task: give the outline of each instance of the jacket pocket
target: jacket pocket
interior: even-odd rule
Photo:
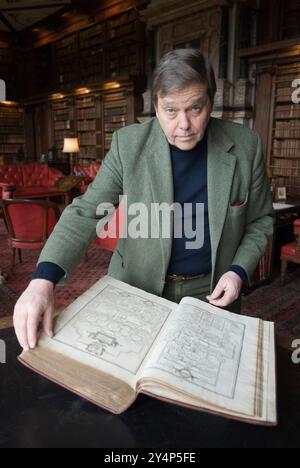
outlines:
[[[246,212],[246,211],[248,207],[249,192],[247,192],[246,196],[243,203],[239,205],[234,205],[230,204],[229,209],[229,214],[232,216],[238,216]]]

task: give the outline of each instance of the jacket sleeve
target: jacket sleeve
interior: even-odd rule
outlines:
[[[271,192],[266,173],[262,150],[261,136],[257,135],[258,140],[257,147],[252,169],[252,179],[249,193],[247,215],[245,232],[239,247],[233,260],[232,264],[240,266],[245,270],[248,276],[249,285],[251,285],[251,278],[273,235],[275,219]]]
[[[76,198],[70,206],[66,208],[61,217],[52,234],[48,240],[40,256],[38,263],[46,262],[50,262],[59,266],[66,274],[62,282],[65,282],[72,274],[92,241],[96,239],[96,228],[104,227],[107,221],[105,214],[101,216],[96,215],[99,204],[104,203],[109,203],[117,207],[123,192],[123,169],[119,154],[117,131],[113,137],[111,148],[109,152],[106,156],[94,181],[89,187],[88,191],[83,196]]]

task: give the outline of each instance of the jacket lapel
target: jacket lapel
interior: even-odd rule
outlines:
[[[234,142],[225,134],[217,120],[212,118],[208,126],[208,192],[209,214],[210,233],[211,237],[213,274],[215,266],[217,251],[221,237],[230,201],[230,195],[236,164],[236,156],[228,151],[234,146]]]
[[[166,203],[170,208],[174,201],[174,190],[172,165],[169,144],[165,135],[157,119],[155,119],[153,124],[154,126],[147,144],[144,151],[146,160],[148,165],[149,174],[153,200],[157,204]],[[172,250],[173,228],[173,219],[171,216],[171,223],[170,230],[171,236],[166,238],[162,238],[162,229],[161,222],[158,210],[156,205],[155,211],[156,213],[157,222],[159,226],[162,254],[164,266],[164,272],[167,272]]]

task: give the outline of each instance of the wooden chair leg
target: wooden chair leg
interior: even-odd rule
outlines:
[[[281,286],[283,286],[284,285],[286,280],[286,275],[289,261],[282,259],[281,262]]]
[[[14,271],[15,263],[16,254],[16,250],[14,247],[12,250],[11,268],[11,272],[13,275]]]
[[[18,249],[19,262],[22,263],[22,253],[21,249]]]

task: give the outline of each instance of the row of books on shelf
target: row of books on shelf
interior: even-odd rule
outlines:
[[[96,111],[95,107],[93,107],[89,108],[77,109],[76,113],[78,119],[92,119],[96,118]]]
[[[24,135],[19,134],[21,135],[6,134],[2,133],[4,134],[0,134],[0,143],[3,144],[23,144],[24,142]]]
[[[79,136],[79,142],[81,146],[84,145],[96,145],[96,136],[94,132],[87,132],[85,133],[81,133]]]
[[[285,150],[284,152],[280,151],[273,150],[275,151],[273,153],[274,157],[283,158],[288,158],[286,159],[293,158],[291,159],[296,158],[294,159],[300,158],[300,150]]]
[[[22,144],[8,144],[10,145],[4,144],[0,144],[0,153],[9,154],[17,154],[23,146],[23,142]]]
[[[68,120],[66,121],[55,121],[55,131],[59,131],[68,130],[69,128],[69,122]]]
[[[95,145],[94,147],[86,146],[88,147],[81,147],[80,149],[79,160],[86,159],[90,160],[93,159],[95,160],[96,158],[96,149]]]
[[[272,169],[273,167],[273,176],[280,177],[280,176],[287,177],[296,176],[294,175],[300,173],[300,159],[299,161],[295,160],[276,159],[276,155],[275,157],[274,155]]]
[[[110,124],[106,123],[104,126],[104,128],[105,132],[112,133],[120,129],[121,128],[126,126],[125,122],[124,124],[123,122],[120,126],[119,122],[117,125],[117,123],[113,125],[114,124]]]
[[[2,124],[2,122],[1,121],[0,128],[0,134],[5,134],[9,133],[15,135],[23,134],[24,133],[24,129],[23,125],[17,125],[19,126],[13,125]]]
[[[300,119],[300,107],[294,104],[290,104],[292,105],[285,105],[277,106],[275,110],[275,119],[283,119],[298,118]]]
[[[291,150],[295,150],[299,149],[300,151],[300,139],[290,139],[286,140],[274,140],[274,149],[279,150],[287,151]]]
[[[96,131],[96,121],[94,120],[81,120],[77,122],[77,131],[92,131],[90,130]]]
[[[300,120],[294,120],[296,121],[280,122],[276,122],[275,133],[275,138],[289,138],[296,139],[300,138]]]
[[[22,117],[23,113],[18,110],[19,109],[4,108],[0,108],[0,119],[6,119],[12,121],[16,120],[20,120]]]

